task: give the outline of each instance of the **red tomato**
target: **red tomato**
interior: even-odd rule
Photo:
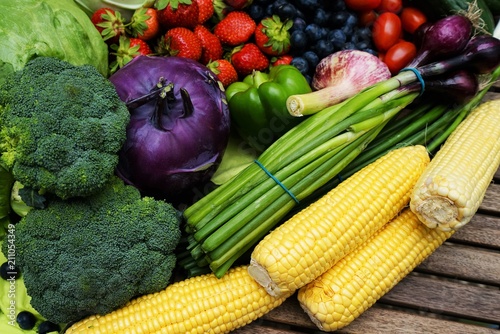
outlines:
[[[373,10],[369,10],[367,11],[360,11],[358,14],[358,24],[361,26],[366,27],[370,27],[373,23],[377,17],[377,13]]]
[[[400,14],[400,18],[402,23],[403,30],[409,33],[413,34],[422,24],[427,22],[427,18],[425,14],[420,10],[416,8],[410,7],[405,7]]]
[[[372,38],[375,46],[379,52],[385,52],[399,40],[402,34],[402,26],[401,21],[398,15],[394,13],[390,12],[384,12],[377,17],[373,24],[372,31]]]
[[[399,13],[403,7],[403,1],[401,0],[382,0],[380,4],[377,8],[378,13],[379,12],[388,12]]]
[[[345,0],[345,3],[348,8],[352,10],[359,11],[366,11],[373,10],[379,6],[382,0]]]
[[[401,40],[390,48],[386,53],[383,60],[389,69],[392,74],[396,74],[402,69],[416,56],[417,50],[416,46],[412,43],[407,41]]]

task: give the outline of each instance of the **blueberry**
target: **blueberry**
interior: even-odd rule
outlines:
[[[37,320],[36,318],[31,312],[27,311],[23,311],[19,312],[16,318],[16,320],[20,328],[24,330],[31,330],[35,325]]]
[[[347,6],[346,8],[345,0],[331,0],[325,2],[325,6],[329,12],[336,12],[346,10]]]
[[[256,22],[260,22],[265,16],[265,11],[263,7],[261,5],[253,3],[253,4],[249,6],[247,11],[251,18]]]
[[[301,50],[306,48],[308,44],[308,39],[307,35],[304,31],[300,30],[296,30],[291,33],[290,39],[291,47],[295,50]]]
[[[291,33],[296,30],[301,30],[303,31],[307,25],[306,21],[302,18],[298,18],[298,17],[293,20],[293,24],[290,30]]]
[[[319,25],[315,23],[311,23],[306,26],[305,30],[304,30],[307,36],[310,41],[316,41],[321,39],[326,36],[325,35],[325,29],[319,26]]]
[[[358,22],[358,18],[357,18],[356,14],[355,14],[351,12],[347,12],[347,17],[345,23],[345,25],[352,26],[350,27],[354,27],[356,26]]]
[[[351,42],[346,42],[342,48],[342,50],[355,50],[357,49],[355,44]]]
[[[371,47],[371,44],[369,42],[365,41],[360,41],[355,43],[355,48],[359,50],[362,50],[367,49]]]
[[[321,26],[324,26],[328,24],[331,16],[331,12],[327,12],[327,11],[321,8],[319,8],[315,13],[311,20],[313,22]]]
[[[303,75],[305,75],[309,73],[309,65],[306,59],[302,57],[294,57],[291,62],[291,65],[295,66]]]
[[[292,4],[288,3],[287,3],[280,6],[279,6],[274,10],[274,14],[278,15],[282,20],[293,19],[297,16],[297,9]]]
[[[297,0],[297,5],[298,5],[302,8],[304,8],[308,10],[309,11],[313,11],[316,9],[321,7],[321,1],[319,0]]]
[[[352,26],[346,25],[341,28],[341,29],[347,37],[348,36],[349,36],[348,40],[350,40],[350,39],[354,34],[354,28]]]
[[[368,27],[359,27],[355,32],[355,36],[356,36],[358,41],[371,41],[372,36],[371,29]]]
[[[311,50],[307,50],[309,51],[304,52],[302,56],[302,57],[306,59],[308,63],[310,68],[316,68],[317,64],[318,64],[320,59],[316,52],[315,52]]]
[[[340,28],[344,26],[349,16],[349,13],[346,11],[337,11],[339,12],[334,12],[331,17],[330,23],[330,27],[331,26],[335,28]]]
[[[38,327],[38,334],[46,334],[54,332],[58,332],[60,331],[60,327],[59,325],[49,321],[43,321]]]
[[[12,268],[10,264],[8,262],[4,262],[0,267],[0,277],[4,279],[5,280],[12,278],[16,279],[19,278],[20,274],[19,268],[15,266]]]
[[[329,41],[333,44],[334,48],[338,50],[342,49],[347,40],[347,37],[344,32],[340,29],[334,29],[329,32],[329,33],[327,37]]]
[[[333,53],[335,49],[333,45],[330,41],[325,39],[318,40],[314,47],[319,57],[319,58],[323,58]]]

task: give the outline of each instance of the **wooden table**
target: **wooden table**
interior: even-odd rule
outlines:
[[[457,232],[434,253],[373,306],[347,327],[336,332],[341,333],[361,333],[365,334],[378,333],[433,333],[466,334],[485,333],[500,334],[500,169],[499,169],[478,211],[470,223]],[[279,307],[256,321],[233,332],[237,334],[278,334],[321,333],[300,307],[294,294]],[[500,82],[485,96],[485,100],[500,98]]]

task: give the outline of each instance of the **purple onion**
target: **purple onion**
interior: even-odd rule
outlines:
[[[426,90],[427,91],[440,94],[440,96],[446,96],[450,98],[454,101],[460,102],[462,103],[467,101],[476,95],[479,89],[479,82],[476,75],[467,70],[461,69],[445,74],[445,75],[433,77],[432,80],[427,80],[425,84]]]
[[[469,40],[473,31],[473,27],[472,23],[466,16],[456,14],[448,16],[439,20],[426,29],[423,35],[419,51],[408,67],[417,67],[442,58],[456,55],[463,51]]]

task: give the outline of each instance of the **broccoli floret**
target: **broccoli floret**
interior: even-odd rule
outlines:
[[[119,97],[112,83],[98,72],[96,68],[90,65],[76,66],[62,60],[50,57],[37,57],[30,61],[23,69],[12,74],[0,90],[0,160],[11,170],[14,177],[26,187],[55,194],[63,199],[93,194],[103,187],[113,174],[118,162],[118,153],[126,138],[126,130],[130,117],[126,104]]]
[[[15,225],[16,262],[22,273],[33,307],[46,318],[57,323],[65,323],[75,321],[91,314],[105,314],[123,305],[134,297],[163,290],[170,282],[176,265],[176,249],[181,237],[180,214],[170,203],[148,197],[142,197],[136,188],[125,184],[117,177],[113,177],[102,191],[94,195],[63,200],[57,197],[50,198],[45,209],[33,209]]]

